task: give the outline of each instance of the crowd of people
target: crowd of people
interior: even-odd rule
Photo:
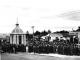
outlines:
[[[80,55],[80,46],[78,44],[78,39],[77,41],[75,37],[74,41],[74,43],[71,37],[70,40],[62,40],[56,39],[52,41],[54,42],[45,41],[47,40],[43,41],[39,40],[29,41],[28,50],[28,52],[32,53],[30,52],[39,53],[48,53],[46,54],[50,53],[54,53],[66,55]]]
[[[9,44],[5,44],[7,45],[2,45],[2,49],[6,54],[6,52],[9,53],[13,53],[22,52],[26,52],[26,46],[22,45]]]
[[[28,45],[27,43],[28,48],[28,52],[31,53],[32,52],[41,54],[42,53],[48,54],[51,53],[55,53],[65,55],[80,55],[80,46],[78,44],[78,39],[76,36],[73,40],[73,37],[70,37],[70,40],[57,39],[59,38],[57,36],[56,39],[51,42],[47,39],[48,40],[43,40],[39,38],[36,38],[28,40]],[[22,52],[26,52],[26,46],[19,44],[21,45],[9,44],[2,44],[1,48],[2,47],[1,49],[5,52],[12,53]]]

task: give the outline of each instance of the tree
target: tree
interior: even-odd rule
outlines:
[[[44,36],[48,34],[48,32],[44,30],[44,31],[41,32],[41,35]]]
[[[29,31],[27,31],[26,34],[29,34]]]
[[[40,35],[40,33],[41,32],[37,31],[33,34],[36,36],[36,35]]]
[[[48,33],[51,33],[51,30],[48,30]]]
[[[80,25],[77,30],[75,31],[80,31]]]
[[[58,31],[54,33],[70,33],[68,31],[62,30],[63,31]]]

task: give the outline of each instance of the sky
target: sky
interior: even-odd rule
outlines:
[[[66,30],[71,31],[73,27],[74,30],[77,29],[78,26],[80,26],[80,0],[0,0],[0,33],[11,33],[12,31],[15,27],[15,25],[17,21],[17,16],[18,18],[18,22],[20,25],[20,27],[24,32],[29,31],[31,33],[32,33],[32,29],[31,26],[35,26],[34,29],[34,31],[39,30],[39,31],[48,30],[50,29],[53,33],[55,31]]]

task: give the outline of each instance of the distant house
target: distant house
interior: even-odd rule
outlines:
[[[44,39],[48,36],[43,36],[40,38]]]
[[[44,40],[45,38],[45,40],[54,41],[52,40],[56,39],[57,36],[60,40],[60,37],[63,37],[63,35],[59,33],[51,33],[45,36],[40,37]]]
[[[9,42],[9,37],[10,39],[9,35],[5,34],[0,34],[0,41],[4,41]]]
[[[79,26],[77,30],[70,31],[69,34],[70,36],[74,36],[78,37],[80,43],[80,28]]]
[[[79,26],[77,30],[70,31],[69,34],[69,35],[73,35],[78,36],[80,33],[80,28]]]
[[[60,40],[61,37],[63,37],[63,35],[59,33],[51,33],[47,35],[51,37],[50,41],[53,41],[57,36]]]
[[[71,36],[78,36],[78,32],[79,34],[80,32],[76,31],[70,31],[69,34]]]

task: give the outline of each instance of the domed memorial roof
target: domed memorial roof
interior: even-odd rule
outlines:
[[[23,32],[21,28],[20,28],[18,23],[17,23],[15,28],[13,30],[11,34],[23,34]]]

